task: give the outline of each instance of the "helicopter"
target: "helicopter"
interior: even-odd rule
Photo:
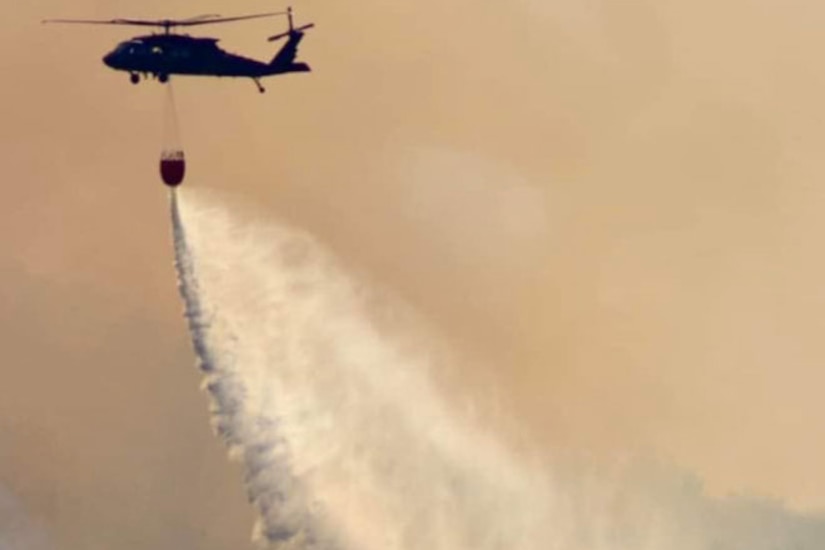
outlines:
[[[304,31],[313,27],[313,22],[295,28],[291,6],[286,11],[227,17],[216,15],[206,15],[180,20],[113,19],[109,20],[47,19],[42,23],[60,23],[139,26],[161,28],[164,33],[133,37],[118,44],[113,50],[103,57],[104,64],[113,69],[129,72],[131,83],[136,84],[150,76],[165,84],[171,75],[193,75],[223,77],[244,77],[252,79],[260,93],[266,92],[259,79],[264,77],[290,73],[309,72],[311,68],[305,63],[295,61],[298,46],[304,35]],[[288,31],[268,37],[269,42],[287,38],[286,43],[268,63],[224,51],[217,44],[219,38],[197,37],[171,32],[176,28],[231,22],[284,15],[288,17]]]

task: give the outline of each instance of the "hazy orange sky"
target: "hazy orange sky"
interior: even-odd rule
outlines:
[[[472,387],[494,379],[513,418],[545,449],[587,449],[606,456],[622,451],[657,455],[699,476],[712,494],[743,493],[772,496],[804,510],[825,510],[825,369],[825,281],[823,160],[825,8],[806,2],[677,0],[624,2],[592,0],[486,2],[421,0],[348,2],[296,1],[297,19],[316,22],[300,52],[315,72],[267,80],[268,93],[260,96],[251,81],[184,78],[175,82],[188,167],[186,186],[215,189],[238,202],[309,229],[350,265],[402,294],[463,352],[484,360],[458,376]],[[175,286],[166,193],[157,176],[163,90],[155,81],[134,86],[99,61],[118,41],[139,33],[127,28],[42,26],[45,17],[169,17],[281,10],[270,2],[41,0],[19,4],[0,21],[0,136],[6,188],[0,216],[0,336],[5,355],[0,397],[0,483],[20,497],[30,515],[42,519],[62,548],[146,547],[188,544],[204,548],[245,547],[251,522],[238,474],[211,433]],[[264,38],[283,28],[282,20],[202,28],[197,34],[221,36],[225,48],[268,60],[274,50]]]

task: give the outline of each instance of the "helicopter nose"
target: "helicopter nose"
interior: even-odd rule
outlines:
[[[113,67],[114,65],[116,55],[112,52],[103,57],[103,63],[109,67]]]

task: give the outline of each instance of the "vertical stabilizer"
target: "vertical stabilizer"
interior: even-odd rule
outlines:
[[[313,23],[307,24],[296,28],[294,24],[291,6],[287,11],[289,26],[289,30],[285,32],[269,37],[268,40],[273,41],[284,38],[288,38],[287,42],[284,46],[274,57],[270,62],[270,66],[286,72],[295,71],[305,72],[310,70],[309,66],[304,63],[295,63],[298,46],[303,38],[305,30],[314,27]]]

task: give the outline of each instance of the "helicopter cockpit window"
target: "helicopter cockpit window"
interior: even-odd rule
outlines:
[[[151,53],[157,55],[163,54],[163,48],[159,46],[153,46],[151,49]]]
[[[132,55],[142,53],[143,49],[143,44],[139,42],[133,41],[129,41],[127,42],[121,43],[117,49],[117,52],[123,54]]]

